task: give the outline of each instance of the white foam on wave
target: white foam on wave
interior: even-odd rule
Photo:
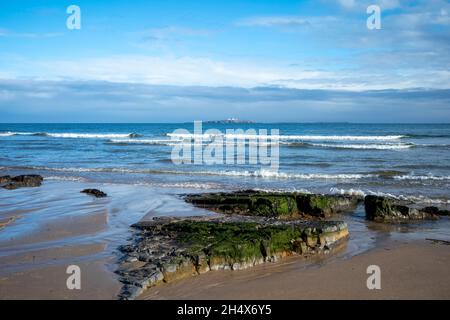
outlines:
[[[342,135],[335,135],[331,136],[325,135],[262,135],[240,134],[206,134],[188,134],[168,133],[167,136],[176,138],[185,139],[194,139],[198,138],[207,139],[213,139],[217,137],[221,137],[227,139],[256,139],[299,140],[310,140],[333,141],[373,141],[396,140],[406,137],[402,135],[371,136]]]
[[[110,139],[109,142],[115,144],[145,144],[154,145],[177,146],[181,145],[192,146],[196,145],[206,146],[210,144],[206,142],[198,143],[194,141],[190,140],[175,139],[171,140],[165,139],[166,140],[156,139]],[[256,141],[255,142],[247,141],[245,145],[251,145],[266,146],[275,145],[275,143],[267,143]],[[230,143],[224,140],[222,145],[235,145],[234,143]]]
[[[408,149],[414,146],[413,144],[318,144],[312,143],[310,144],[301,144],[300,146],[304,147],[309,146],[326,148],[349,149],[376,150],[399,150]],[[146,144],[153,145],[176,146],[181,144],[192,145],[200,145],[204,146],[209,144],[207,142],[199,143],[191,143],[192,140],[174,140],[130,139],[112,139],[108,141],[115,144]],[[246,145],[269,146],[275,145],[275,142],[268,143],[257,141],[253,141],[249,140],[251,141],[246,141]],[[294,146],[298,143],[281,142],[282,145]],[[224,145],[234,145],[233,143],[229,142],[228,143],[226,139],[222,141]]]
[[[423,175],[417,175],[419,176],[411,175],[403,175],[401,176],[393,176],[394,179],[399,180],[434,180],[439,181],[450,180],[450,176],[443,176]]]
[[[223,186],[218,184],[212,183],[196,183],[190,182],[170,183],[148,182],[143,182],[141,183],[135,183],[132,185],[141,186],[147,186],[165,188],[169,188],[190,189],[219,189],[223,188]]]
[[[110,139],[117,138],[128,138],[135,134],[131,133],[127,134],[108,134],[88,133],[46,133],[46,135],[50,137],[61,138],[96,138],[105,139],[112,138]]]
[[[171,145],[178,142],[165,139],[166,140],[150,139],[110,139],[109,142],[119,144],[142,144],[161,145]]]
[[[30,136],[42,136],[58,138],[95,138],[106,139],[111,138],[109,139],[118,138],[129,138],[139,136],[135,133],[120,134],[116,133],[104,133],[106,134],[98,133],[59,133],[37,132],[4,132],[0,134],[0,136]]]
[[[4,137],[13,136],[16,134],[13,132],[0,132],[0,137]]]
[[[62,181],[67,181],[84,182],[88,180],[82,177],[78,177],[64,176],[49,176],[44,178],[45,180]]]
[[[252,177],[268,178],[295,179],[302,179],[306,180],[317,179],[323,179],[338,180],[342,179],[346,180],[351,179],[357,179],[370,178],[375,177],[375,175],[369,174],[326,174],[316,173],[302,174],[290,173],[268,170],[258,170],[256,171],[205,171],[193,172],[193,173],[209,175],[233,176]]]
[[[41,170],[61,172],[106,172],[117,173],[168,174],[191,175],[208,175],[227,176],[248,177],[252,177],[282,179],[296,179],[311,180],[315,179],[344,180],[354,180],[372,178],[382,178],[382,176],[378,174],[362,174],[342,173],[338,174],[328,173],[291,173],[276,171],[268,169],[264,169],[252,171],[235,171],[231,170],[227,171],[188,171],[141,169],[117,168],[75,168],[71,167],[67,168],[54,168],[39,166],[28,166],[24,167],[0,167],[0,169],[6,170],[13,169],[22,169]],[[420,176],[408,175],[403,175],[399,176],[393,176],[389,178],[401,180],[432,180],[441,181],[450,180],[450,176],[440,176],[424,175]]]
[[[356,189],[347,189],[331,188],[330,191],[331,194],[349,195],[358,196],[374,195],[376,196],[387,197],[399,200],[408,201],[416,203],[429,204],[450,204],[450,199],[444,199],[430,198],[420,195],[394,195],[394,194],[377,191],[366,190]]]
[[[356,189],[347,189],[331,188],[330,191],[331,194],[347,195],[356,196],[366,196],[366,192],[362,191],[364,190]]]
[[[312,192],[306,189],[300,188],[300,189],[293,187],[295,188],[252,188],[252,190],[269,193],[277,193],[294,192],[308,194],[312,194]]]
[[[414,146],[413,144],[311,144],[312,146],[319,147],[327,148],[350,149],[373,150],[399,150],[408,149]]]
[[[308,180],[313,179],[359,179],[376,177],[376,175],[370,174],[327,174],[315,173],[303,174],[289,173],[270,170],[242,171],[187,171],[165,170],[139,169],[117,168],[75,168],[71,167],[67,168],[54,168],[35,166],[28,166],[26,169],[62,172],[94,172],[139,173],[166,174],[205,175],[231,176],[268,178],[293,179],[304,179]],[[13,168],[0,167],[0,169],[11,169]]]

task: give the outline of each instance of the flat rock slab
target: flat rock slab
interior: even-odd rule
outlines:
[[[259,264],[277,261],[281,258],[292,255],[307,256],[323,253],[327,253],[348,237],[348,228],[344,222],[330,221],[286,221],[262,219],[252,219],[248,217],[218,217],[174,218],[161,218],[139,224],[135,243],[120,248],[124,255],[117,271],[121,281],[124,285],[120,295],[120,299],[131,299],[135,298],[148,288],[161,283],[177,280],[211,271],[224,270],[239,270],[249,268]]]
[[[417,208],[414,204],[387,197],[383,197],[370,195],[365,197],[364,204],[365,204],[366,218],[373,221],[380,222],[389,223],[406,222],[414,220],[437,220],[441,216],[449,216],[449,210],[442,210],[436,207],[431,207]]]
[[[107,194],[97,189],[86,189],[81,191],[81,193],[84,193],[93,196],[97,198],[102,198],[107,197]]]
[[[359,196],[341,195],[308,194],[304,193],[288,193],[266,192],[249,190],[227,193],[210,193],[190,195],[185,197],[185,201],[191,203],[195,206],[213,211],[218,213],[254,216],[272,217],[282,219],[295,219],[308,217],[317,218],[328,218],[337,213],[351,211],[355,210],[358,204],[364,200]]]
[[[4,176],[0,177],[0,183],[4,189],[11,190],[12,190],[24,187],[37,187],[41,186],[43,180],[44,180],[42,176],[38,175],[20,175],[14,177],[8,176]]]

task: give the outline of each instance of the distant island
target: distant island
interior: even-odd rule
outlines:
[[[221,120],[217,120],[205,121],[205,123],[222,124],[250,124],[255,123],[254,121],[237,119],[238,118],[227,118],[229,119]]]

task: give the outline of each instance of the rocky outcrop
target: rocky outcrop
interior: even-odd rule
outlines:
[[[86,189],[81,191],[81,193],[84,193],[93,196],[97,198],[102,198],[107,197],[107,194],[97,189]]]
[[[373,221],[380,222],[404,222],[412,220],[434,220],[439,219],[439,215],[448,215],[448,211],[440,210],[435,207],[417,208],[408,203],[392,198],[369,195],[365,197],[364,204],[365,204],[366,218]]]
[[[2,186],[4,189],[13,190],[18,188],[27,187],[37,187],[41,186],[43,179],[43,177],[39,175],[21,175],[19,176],[12,177],[8,176],[4,176],[0,177],[0,184],[5,184]]]
[[[190,203],[196,206],[220,213],[269,217],[273,217],[283,219],[293,219],[307,216],[319,218],[327,218],[339,212],[351,211],[357,208],[358,203],[362,201],[362,197],[341,195],[322,195],[320,194],[261,192],[249,190],[229,193],[212,193],[192,195],[186,196],[185,200]]]
[[[124,285],[120,295],[121,299],[132,299],[142,293],[145,289],[163,282],[170,282],[211,271],[224,270],[241,270],[263,263],[274,262],[284,257],[294,255],[306,256],[327,253],[348,237],[347,225],[343,222],[321,221],[269,221],[261,219],[245,220],[227,217],[198,217],[185,219],[173,219],[169,218],[159,219],[137,225],[140,231],[136,243],[121,247],[124,257],[117,272],[121,281]]]
[[[422,211],[433,215],[442,216],[450,216],[450,210],[444,210],[440,209],[437,207],[432,206],[430,207],[426,207],[420,210],[422,210]]]
[[[4,184],[12,182],[11,181],[11,176],[7,175],[5,176],[0,176],[0,184]]]

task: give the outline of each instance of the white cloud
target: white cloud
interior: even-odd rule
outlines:
[[[207,120],[234,117],[259,121],[300,121],[409,122],[440,122],[444,119],[449,119],[449,108],[450,90],[394,90],[354,92],[350,91],[315,90],[301,90],[270,87],[262,87],[251,89],[228,87],[215,88],[203,87],[157,86],[136,84],[89,81],[10,81],[0,80],[0,109],[3,116],[0,121],[5,122],[66,122],[86,122],[86,118],[91,122],[140,122],[191,121],[195,119],[203,119]]]
[[[105,81],[119,83],[123,82],[140,84],[190,86],[205,86],[214,87],[229,86],[247,88],[262,86],[280,86],[288,88],[307,89],[332,89],[355,90],[385,89],[390,88],[401,89],[415,87],[440,88],[450,88],[450,80],[449,73],[439,69],[403,68],[386,74],[385,70],[392,66],[381,64],[382,68],[376,66],[376,61],[371,62],[374,66],[368,65],[366,69],[360,68],[323,71],[318,69],[305,70],[301,65],[275,64],[270,62],[226,61],[207,58],[181,57],[126,56],[109,57],[72,60],[33,61],[22,59],[18,61],[20,70],[11,60],[9,64],[16,73],[4,71],[8,78],[22,79],[24,78],[46,80],[72,80]],[[379,59],[384,59],[381,54]]]
[[[389,10],[399,8],[403,6],[399,0],[342,0],[337,0],[337,3],[343,8],[347,10],[357,11],[361,11],[366,9],[369,5],[378,5],[380,6],[382,10]]]
[[[260,26],[264,27],[277,26],[306,26],[311,25],[307,18],[295,17],[274,16],[272,17],[258,17],[250,18],[242,20],[237,23],[238,26]]]
[[[274,84],[280,79],[292,79],[305,80],[306,87],[308,79],[319,79],[325,77],[332,77],[331,73],[320,71],[307,71],[297,67],[283,66],[273,66],[254,63],[214,60],[209,58],[134,56],[117,56],[111,57],[74,60],[28,61],[22,59],[19,61],[21,72],[16,73],[16,78],[25,77],[37,79],[56,80],[68,79],[77,80],[98,80],[103,81],[154,84],[216,86],[227,86],[250,87]],[[12,63],[13,70],[18,70]]]
[[[339,4],[344,7],[347,8],[353,8],[355,5],[355,0],[338,0]]]

